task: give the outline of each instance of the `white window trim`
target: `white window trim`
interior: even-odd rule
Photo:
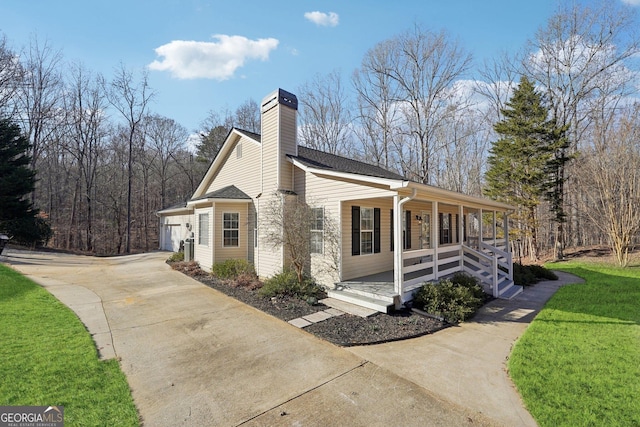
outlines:
[[[236,211],[232,212],[222,212],[222,246],[225,248],[235,248],[240,246],[240,213]],[[237,228],[225,228],[225,215],[228,214],[234,215],[233,214],[237,215]],[[231,245],[226,244],[225,231],[237,231],[237,244]]]
[[[209,212],[202,212],[198,214],[198,245],[203,246],[209,246],[209,230],[210,226],[209,221]],[[206,232],[203,233],[203,224],[206,224]],[[207,220],[203,221],[203,216]]]
[[[360,210],[360,255],[370,255],[374,254],[375,250],[374,246],[375,232],[374,230],[375,226],[374,221],[375,223],[375,211],[373,207],[362,207],[361,205]],[[371,224],[372,229],[365,229],[363,226],[363,214],[365,210],[369,210],[371,214],[370,218]],[[364,233],[369,233],[371,236],[371,252],[364,252],[364,241],[363,237]]]
[[[325,220],[325,211],[324,207],[317,207],[312,209],[312,213],[319,209],[322,213],[322,228],[318,229],[314,229],[316,222],[316,217],[314,213],[313,217],[312,226],[310,230],[311,236],[319,234],[320,236],[320,251],[314,251],[313,248],[310,248],[310,253],[313,254],[320,254],[318,255],[324,254],[324,236],[325,230],[324,232]]]

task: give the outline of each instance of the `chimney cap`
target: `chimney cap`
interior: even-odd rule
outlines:
[[[289,107],[295,110],[299,109],[298,108],[298,101],[296,95],[293,94],[283,89],[277,89],[277,90],[268,95],[263,99],[261,111],[263,113],[270,109],[278,103]]]

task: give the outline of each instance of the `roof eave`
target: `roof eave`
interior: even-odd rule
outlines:
[[[450,199],[455,201],[459,201],[471,206],[489,207],[505,211],[515,211],[515,207],[505,203],[499,202],[484,198],[464,194],[425,184],[423,184],[411,181],[403,181],[402,184],[396,187],[390,187],[394,190],[398,190],[406,188],[411,189],[415,188],[419,191],[423,191],[440,197],[444,199]]]

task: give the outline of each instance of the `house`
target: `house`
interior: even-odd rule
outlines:
[[[272,198],[284,194],[295,195],[313,205],[317,220],[313,222],[315,240],[310,255],[310,272],[315,279],[329,288],[329,296],[385,312],[390,306],[398,306],[411,299],[413,291],[426,281],[436,280],[461,270],[480,278],[486,290],[496,297],[509,298],[523,290],[512,281],[512,259],[507,242],[509,205],[466,195],[407,180],[400,175],[372,165],[296,145],[298,100],[295,95],[278,88],[261,102],[261,135],[233,128],[191,199],[184,204],[160,211],[160,249],[175,251],[182,240],[192,235],[194,240],[193,258],[206,268],[229,258],[242,258],[251,261],[262,278],[279,273],[287,261],[285,250],[266,244],[263,229],[266,207]],[[330,219],[338,226],[339,240],[332,256],[323,241],[323,222]],[[325,268],[333,263],[334,269]]]

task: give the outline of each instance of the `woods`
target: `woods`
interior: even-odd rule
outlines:
[[[508,52],[482,64],[474,63],[473,56],[451,33],[415,25],[401,34],[376,42],[364,55],[357,70],[310,76],[302,87],[290,88],[300,99],[299,141],[303,145],[362,160],[398,172],[413,180],[476,196],[483,194],[516,205],[517,209],[511,216],[512,240],[533,260],[543,252],[562,258],[565,247],[609,243],[623,266],[637,241],[640,228],[638,208],[640,153],[638,100],[640,39],[635,10],[612,0],[581,5],[565,1],[519,52]],[[259,105],[249,98],[234,111],[209,111],[197,133],[153,112],[154,93],[144,71],[136,72],[119,63],[112,76],[98,75],[82,64],[66,64],[59,50],[34,38],[29,46],[18,50],[0,38],[0,117],[18,124],[29,144],[30,167],[38,179],[28,198],[53,229],[50,246],[106,254],[155,249],[158,243],[156,211],[189,198],[232,126],[260,133]],[[528,102],[518,98],[528,93]]]

